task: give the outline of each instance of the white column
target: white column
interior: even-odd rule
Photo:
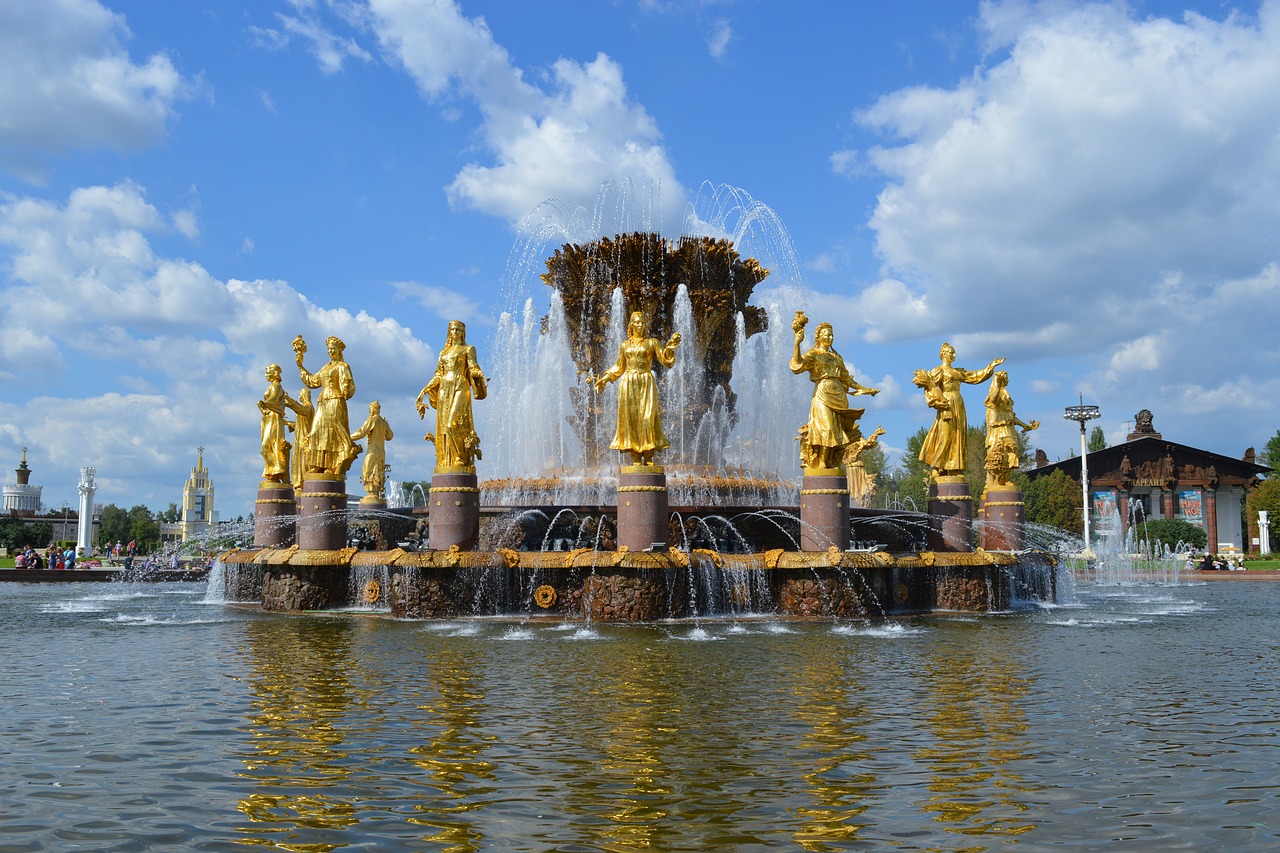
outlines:
[[[1271,553],[1269,539],[1269,515],[1268,511],[1259,511],[1258,514],[1259,539],[1260,553],[1267,554]]]
[[[92,549],[93,500],[96,489],[95,481],[96,467],[81,467],[81,478],[78,488],[80,497],[77,548],[77,555],[88,555]]]

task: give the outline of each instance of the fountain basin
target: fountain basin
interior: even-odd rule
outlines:
[[[876,618],[937,611],[988,612],[1009,610],[1017,601],[1055,600],[1057,560],[1045,553],[839,551],[803,552],[778,549],[748,554],[728,554],[702,549],[643,552],[591,550],[523,552],[503,548],[492,551],[359,551],[352,549],[312,552],[291,547],[235,551],[222,555],[224,594],[228,600],[260,600],[265,611],[329,610],[376,604],[394,617],[427,619],[484,616],[551,616],[602,622],[648,622],[664,619],[766,614],[807,618]],[[352,583],[356,572],[376,582]]]

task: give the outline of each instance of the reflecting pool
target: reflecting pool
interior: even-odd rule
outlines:
[[[207,602],[202,584],[0,584],[4,758],[0,779],[0,851],[243,850],[246,845],[290,850],[557,851],[858,850],[1269,850],[1280,846],[1277,717],[1280,713],[1280,583],[1225,581],[1195,585],[1077,585],[1068,605],[987,616],[936,616],[881,622],[704,621],[647,626],[585,625],[535,621],[409,622],[362,614],[279,615]]]

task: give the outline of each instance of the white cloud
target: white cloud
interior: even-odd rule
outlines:
[[[282,30],[259,31],[259,35],[267,42],[277,46],[285,46],[295,37],[301,39],[326,73],[332,74],[341,71],[346,59],[356,59],[366,63],[372,61],[372,55],[353,39],[336,35],[321,22],[312,3],[290,0],[297,14],[290,15],[276,13]],[[346,7],[335,6],[341,10]]]
[[[711,32],[707,39],[708,48],[711,56],[718,60],[723,59],[727,53],[733,35],[731,26],[725,18],[714,20]]]
[[[1160,365],[1159,342],[1157,338],[1150,336],[1146,336],[1126,343],[1110,358],[1109,368],[1117,375],[1130,374],[1136,372],[1157,370]]]
[[[475,300],[461,293],[446,288],[414,282],[393,282],[392,286],[400,296],[412,300],[441,320],[447,321],[458,319],[470,324],[475,323],[491,324],[492,320]]]
[[[422,3],[405,0],[371,0],[374,25],[385,51],[407,70],[426,97],[441,101],[453,95],[474,99],[483,116],[482,139],[494,162],[466,164],[447,188],[450,200],[519,223],[538,205],[553,197],[572,206],[593,207],[603,182],[628,181],[660,188],[664,216],[678,217],[685,197],[663,145],[657,125],[641,106],[628,100],[621,67],[602,53],[585,64],[562,58],[552,65],[545,89],[531,83],[494,38],[483,18],[464,18],[456,3],[443,0]]]
[[[1096,372],[1080,380],[1082,390],[1121,405],[1190,413],[1188,399],[1199,396],[1224,402],[1230,392],[1267,386],[1280,365],[1272,329],[1280,256],[1280,144],[1280,3],[1267,0],[1253,17],[1232,13],[1219,22],[1189,12],[1180,20],[1133,17],[1123,4],[983,3],[981,21],[993,52],[987,63],[951,88],[915,87],[888,94],[857,116],[864,126],[887,140],[861,154],[889,178],[871,219],[886,278],[865,288],[857,300],[868,340],[888,343],[946,336],[967,351],[1041,360],[1082,357]],[[1247,404],[1275,414],[1277,408],[1256,392]],[[857,151],[833,154],[834,167],[858,161]]]
[[[122,18],[92,0],[46,0],[0,4],[0,116],[0,166],[28,180],[40,180],[46,168],[45,156],[102,146],[126,150],[139,149],[163,137],[175,103],[189,92],[169,57],[157,54],[135,65],[120,42],[129,36]]]
[[[256,401],[264,389],[263,368],[272,361],[285,366],[289,388],[297,382],[290,342],[300,332],[312,346],[306,362],[313,371],[324,361],[323,339],[333,333],[344,339],[356,377],[358,406],[381,397],[388,419],[406,420],[413,413],[412,394],[434,370],[435,352],[399,321],[315,305],[285,281],[218,281],[196,262],[157,255],[150,239],[168,232],[174,215],[154,208],[136,184],[76,189],[61,203],[33,198],[4,198],[0,206],[0,251],[7,259],[0,299],[0,387],[38,389],[44,396],[11,403],[0,401],[0,420],[15,427],[4,439],[15,446],[30,446],[49,482],[73,480],[77,466],[96,463],[103,475],[130,479],[137,499],[162,508],[172,499],[174,474],[193,463],[196,445],[217,443],[219,456],[208,460],[219,473],[219,492],[235,515],[258,476]],[[396,453],[397,463],[422,470],[430,466],[429,450],[407,441]],[[87,384],[131,391],[80,397],[69,389]]]

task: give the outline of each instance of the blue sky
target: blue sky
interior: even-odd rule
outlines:
[[[1108,439],[1121,441],[1138,409],[1149,408],[1165,437],[1237,457],[1280,427],[1276,304],[1280,282],[1280,2],[990,3],[497,2],[407,0],[179,3],[30,0],[0,6],[0,466],[16,467],[24,445],[47,506],[75,505],[79,466],[97,466],[99,502],[163,508],[176,499],[202,445],[224,518],[250,513],[260,470],[256,404],[266,363],[290,364],[292,336],[303,333],[318,358],[326,334],[343,336],[358,384],[353,421],[376,396],[397,434],[387,453],[396,479],[427,479],[433,461],[411,403],[430,374],[448,319],[465,319],[484,364],[500,313],[530,298],[545,312],[549,291],[535,281],[541,263],[518,263],[523,223],[534,210],[594,208],[604,182],[634,188],[634,208],[605,218],[682,233],[687,209],[707,218],[707,186],[736,188],[772,211],[781,225],[754,229],[744,248],[775,270],[755,301],[795,309],[835,323],[838,347],[863,381],[881,388],[863,421],[883,424],[891,451],[931,418],[910,372],[936,364],[939,343],[950,340],[971,369],[1004,355],[1020,416],[1045,423],[1031,441],[1056,460],[1078,447],[1078,429],[1061,414],[1080,395],[1102,407]],[[985,387],[971,388],[969,412],[980,411]]]

